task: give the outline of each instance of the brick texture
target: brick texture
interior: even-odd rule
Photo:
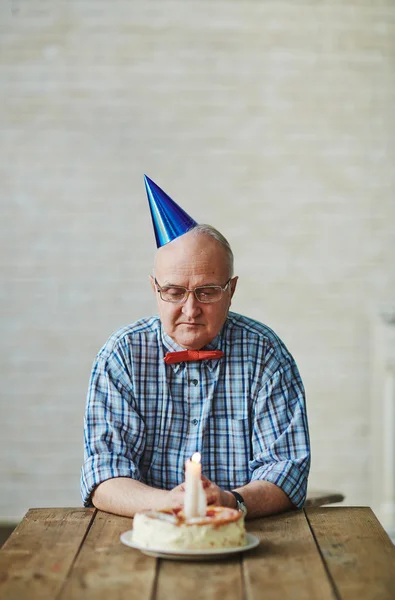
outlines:
[[[115,328],[155,311],[148,280],[155,250],[143,181],[146,172],[198,221],[211,223],[223,231],[234,247],[239,284],[232,308],[266,322],[280,334],[296,358],[306,383],[313,453],[311,486],[343,490],[349,503],[369,504],[371,495],[370,432],[370,403],[378,400],[369,393],[371,371],[370,322],[384,304],[395,302],[395,205],[394,201],[395,9],[392,0],[308,1],[261,2],[257,1],[105,0],[0,0],[1,285],[0,290],[1,340],[1,466],[0,520],[20,518],[29,506],[79,505],[79,470],[82,458],[82,419],[90,368],[96,352]]]

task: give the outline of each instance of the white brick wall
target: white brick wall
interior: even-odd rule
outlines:
[[[240,281],[233,309],[268,322],[283,338],[297,359],[307,387],[313,454],[311,485],[341,489],[350,503],[369,504],[371,496],[371,474],[369,469],[370,403],[370,319],[383,303],[394,301],[395,280],[394,195],[395,6],[391,0],[309,1],[266,2],[154,0],[143,2],[89,0],[0,0],[1,285],[0,290],[1,340],[1,467],[0,519],[20,518],[29,506],[79,504],[79,470],[82,458],[82,418],[90,369],[95,353],[114,329],[154,311],[147,275],[153,262],[154,244],[142,177],[145,171],[196,219],[219,227],[233,244]]]

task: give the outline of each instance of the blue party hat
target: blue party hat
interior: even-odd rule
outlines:
[[[182,235],[197,225],[197,222],[193,219],[178,205],[156,184],[148,177],[144,174],[144,179],[150,208],[157,246],[159,248]]]

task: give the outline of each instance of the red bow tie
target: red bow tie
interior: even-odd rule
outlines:
[[[168,352],[164,358],[165,364],[172,364],[187,361],[192,361],[208,359],[213,359],[220,358],[224,356],[224,352],[217,350],[210,351],[188,350],[173,352]]]

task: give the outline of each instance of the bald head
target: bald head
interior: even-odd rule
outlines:
[[[233,254],[230,245],[224,236],[217,230],[209,225],[199,224],[190,231],[162,247],[158,249],[155,260],[155,273],[157,273],[157,265],[160,265],[162,260],[169,261],[179,261],[185,253],[193,255],[196,259],[194,262],[204,261],[204,257],[208,257],[209,254],[214,255],[215,259],[227,265],[227,278],[233,277]]]

